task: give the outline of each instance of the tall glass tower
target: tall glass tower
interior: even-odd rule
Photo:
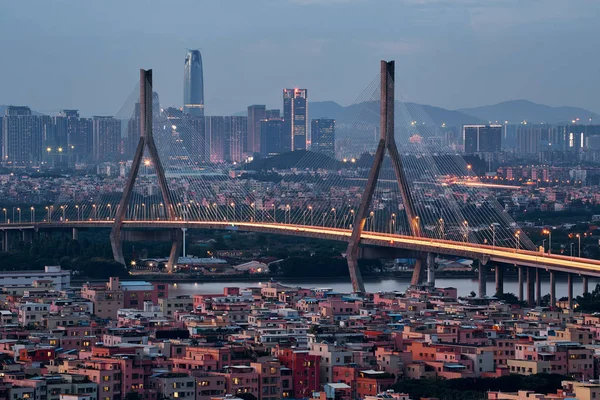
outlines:
[[[184,94],[183,109],[184,113],[194,116],[199,117],[204,117],[204,96],[203,75],[202,60],[200,50],[189,50],[186,55],[185,59],[184,74]]]

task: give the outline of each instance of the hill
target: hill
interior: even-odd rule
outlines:
[[[551,124],[566,123],[574,119],[579,118],[583,121],[588,121],[588,119],[598,120],[600,116],[588,110],[576,107],[565,106],[561,107],[554,107],[536,103],[526,100],[513,100],[502,102],[497,104],[470,108],[465,108],[457,110],[462,113],[474,116],[485,121],[509,121],[509,123],[517,123],[521,121],[527,121],[533,123],[547,123]]]
[[[412,120],[416,120],[420,122],[431,123],[435,125],[460,126],[464,124],[484,122],[480,118],[457,111],[442,108],[433,106],[407,102],[408,103],[396,102],[396,117],[398,124],[403,120],[407,123]],[[373,101],[355,104],[345,107],[331,101],[309,103],[309,117],[312,119],[321,117],[332,118],[349,122],[352,121],[361,121],[373,124],[379,124],[379,101]]]

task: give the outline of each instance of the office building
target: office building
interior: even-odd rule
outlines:
[[[23,167],[40,166],[42,159],[42,145],[44,132],[51,129],[51,118],[46,116],[33,116],[29,107],[15,106],[10,106],[6,108],[4,117],[2,120],[2,161],[4,166],[19,167]]]
[[[496,153],[501,151],[501,146],[503,130],[502,125],[463,125],[463,141],[465,154],[490,153]]]
[[[197,117],[204,117],[204,94],[203,75],[202,58],[199,50],[190,50],[186,53],[184,68],[184,92],[183,109],[184,113]]]
[[[311,122],[311,151],[312,151],[324,154],[332,158],[335,158],[335,119],[313,119]]]
[[[289,150],[290,149],[284,149],[284,145],[286,136],[283,129],[284,123],[281,118],[272,118],[270,119],[265,119],[261,121],[261,155],[264,157],[269,157],[277,155]]]
[[[247,135],[247,117],[239,116],[211,116],[205,118],[205,129],[207,141],[210,145],[210,162],[215,163],[226,163],[241,162],[243,159],[243,145]]]
[[[77,110],[65,110],[60,111],[58,116],[54,117],[54,124],[56,125],[57,137],[57,143],[50,146],[46,146],[46,151],[51,147],[50,154],[54,154],[58,158],[58,162],[63,165],[68,163],[68,166],[72,167],[78,163],[85,163],[90,161],[93,151],[93,124],[91,119],[87,118],[81,118]],[[62,152],[57,151],[62,147]]]
[[[289,151],[306,150],[309,143],[308,132],[308,108],[307,89],[283,89],[283,102],[284,136],[285,140],[284,145],[284,151]]]
[[[261,121],[266,118],[266,109],[265,105],[252,105],[248,107],[248,117],[247,138],[247,142],[245,150],[249,153],[260,153],[261,151],[260,144],[261,146]]]
[[[111,116],[94,116],[92,120],[93,126],[93,160],[95,163],[110,162],[118,161],[120,157],[121,139],[121,121]]]

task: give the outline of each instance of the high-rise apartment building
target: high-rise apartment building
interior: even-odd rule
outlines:
[[[95,163],[110,162],[118,161],[121,154],[121,121],[111,116],[94,116],[92,120],[93,126],[93,160]]]
[[[5,111],[5,115],[2,121],[2,161],[3,165],[14,167],[28,167],[41,165],[42,161],[42,145],[44,132],[51,130],[52,121],[50,117],[32,115],[31,110],[27,107],[8,106]]]
[[[488,153],[496,153],[501,151],[502,125],[463,125],[463,141],[465,154]]]
[[[247,139],[247,143],[244,151],[251,153],[261,153],[261,121],[266,118],[266,105],[252,105],[248,107],[248,116]]]
[[[202,58],[199,50],[190,50],[186,53],[184,68],[184,92],[183,109],[184,113],[197,117],[204,117],[204,94],[203,75]]]
[[[205,118],[205,129],[207,140],[210,144],[210,162],[217,163],[242,162],[243,158],[243,148],[247,133],[247,117],[237,116],[211,116]]]
[[[307,89],[283,89],[283,106],[284,132],[285,136],[284,151],[306,150],[309,143],[308,132],[308,108]]]
[[[313,119],[311,122],[311,151],[312,151],[324,154],[332,158],[335,158],[335,119]]]

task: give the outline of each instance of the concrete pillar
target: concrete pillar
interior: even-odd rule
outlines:
[[[552,307],[556,307],[556,272],[551,270],[550,273],[550,306]]]
[[[572,311],[573,309],[573,276],[572,272],[567,274],[568,280],[568,309]]]
[[[495,273],[496,293],[499,294],[504,294],[503,285],[504,272],[503,268],[496,264],[495,269]]]
[[[523,268],[522,266],[518,266],[518,293],[519,301],[523,301],[524,300],[523,287]]]
[[[78,240],[78,230],[77,228],[73,228],[72,231],[72,239],[76,241]]]
[[[416,287],[423,285],[424,277],[425,273],[427,269],[427,254],[419,254],[415,260],[415,263],[411,280],[411,286]]]
[[[589,293],[589,277],[585,276],[582,277],[583,290],[583,294]]]
[[[526,274],[527,296],[527,304],[532,307],[535,303],[534,294],[534,282],[533,269],[530,267],[526,267]]]
[[[435,255],[432,253],[428,253],[427,256],[427,285],[430,287],[434,288],[435,286]]]
[[[4,252],[8,252],[8,232],[9,231],[5,230],[3,232],[3,242],[2,251]]]
[[[479,286],[478,289],[478,293],[479,297],[483,297],[482,298],[486,296],[486,267],[480,260],[478,263],[478,274],[479,272],[478,281]]]
[[[542,298],[541,292],[541,288],[540,269],[536,267],[535,272],[535,281],[536,295],[535,293],[536,299],[536,306],[540,306],[541,304],[541,296]]]

